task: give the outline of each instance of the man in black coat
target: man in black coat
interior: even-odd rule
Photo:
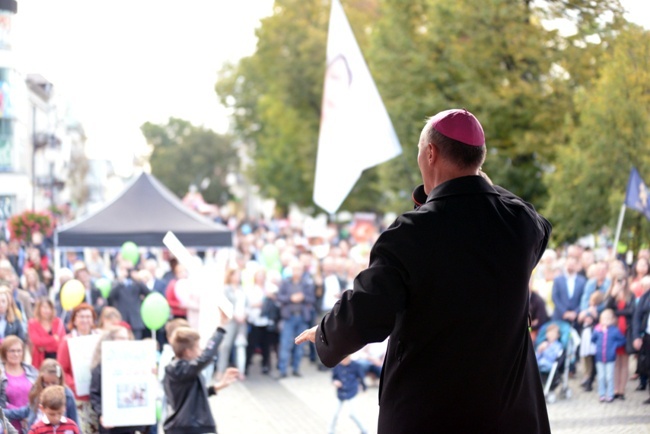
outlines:
[[[141,316],[141,306],[142,302],[149,292],[146,286],[137,280],[133,265],[127,261],[123,261],[118,268],[118,278],[112,288],[108,300],[108,304],[116,308],[122,316],[122,319],[129,324],[136,340],[144,338],[145,330],[145,325]]]
[[[644,293],[639,299],[634,312],[632,322],[632,329],[633,345],[635,350],[639,351],[639,366],[638,370],[641,374],[650,375],[650,290]],[[650,405],[650,397],[643,402]]]
[[[330,368],[369,342],[379,342],[390,336],[380,384],[378,433],[383,434],[416,433],[550,433],[545,401],[533,347],[528,330],[528,284],[531,273],[546,247],[552,227],[533,207],[503,188],[496,186],[480,171],[486,152],[483,130],[477,119],[465,110],[446,110],[428,120],[420,138],[418,163],[424,182],[422,197],[413,197],[420,208],[400,216],[379,238],[372,250],[369,267],[356,277],[353,291],[347,291],[319,325],[302,333],[295,341],[315,341],[319,357]]]

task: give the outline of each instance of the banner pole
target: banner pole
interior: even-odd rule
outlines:
[[[620,211],[617,226],[614,242],[613,249],[613,259],[616,259],[617,252],[618,248],[618,244],[620,237],[621,230],[625,212],[626,208],[626,204],[623,204]]]

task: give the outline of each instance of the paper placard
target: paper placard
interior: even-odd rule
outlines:
[[[77,396],[85,396],[89,395],[91,378],[91,364],[100,336],[99,334],[93,334],[68,338],[68,345],[73,375],[75,382],[75,387]]]
[[[195,287],[195,293],[199,295],[201,306],[204,307],[207,301],[203,296],[206,292],[206,288],[215,288],[215,281],[217,286],[214,292],[209,293],[209,297],[213,300],[208,304],[211,310],[210,315],[214,317],[219,318],[218,312],[217,314],[212,306],[218,306],[228,318],[232,318],[233,312],[233,305],[225,296],[223,292],[223,281],[222,277],[225,273],[225,262],[222,255],[217,257],[216,274],[210,274],[211,269],[207,269],[203,266],[195,261],[195,259],[175,235],[172,231],[168,231],[163,239],[163,243],[176,258],[183,265],[188,269],[190,282]],[[220,276],[218,272],[224,272]]]
[[[101,359],[102,379],[102,415],[105,426],[148,426],[156,423],[156,402],[158,386],[153,370],[156,364],[156,342],[152,340],[141,341],[102,341],[102,355]]]

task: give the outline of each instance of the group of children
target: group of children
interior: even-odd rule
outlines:
[[[626,339],[616,325],[616,315],[612,309],[605,309],[600,314],[598,323],[591,331],[590,341],[595,347],[594,357],[597,375],[599,402],[609,403],[614,400],[614,369],[616,357],[616,349],[625,345]],[[539,369],[541,373],[549,372],[553,364],[563,350],[560,340],[560,327],[555,323],[550,323],[546,329],[546,339],[538,347],[536,351]]]
[[[191,434],[216,433],[216,425],[211,412],[208,398],[238,379],[239,371],[234,368],[228,368],[217,383],[207,387],[212,375],[206,375],[206,367],[213,364],[225,332],[223,328],[218,328],[201,351],[199,344],[200,334],[190,327],[185,319],[173,319],[166,324],[166,331],[170,334],[169,342],[163,349],[158,368],[164,373],[160,375],[166,403],[163,408],[164,418],[163,426],[166,434]],[[0,406],[0,434],[13,434],[19,432],[8,420],[26,420],[25,431],[29,434],[48,434],[53,433],[80,434],[79,421],[74,395],[65,384],[61,366],[55,359],[45,359],[41,365],[29,395],[29,403],[23,407],[2,410]],[[95,373],[102,368],[99,364],[93,370],[93,380],[91,384],[91,400],[94,409],[100,418],[100,432],[127,434],[151,432],[148,428],[141,427],[126,427],[116,428],[103,426],[101,415],[101,391],[93,393],[97,388],[93,386]],[[105,340],[118,340],[110,333],[129,332],[122,326],[105,331],[99,344]],[[127,335],[122,339],[130,339]]]

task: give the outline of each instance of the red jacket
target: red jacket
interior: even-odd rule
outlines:
[[[171,312],[174,317],[187,317],[187,309],[181,306],[180,300],[176,297],[175,288],[176,283],[178,279],[172,279],[168,284],[166,290],[166,298],[169,304]]]
[[[28,321],[28,334],[30,338],[32,359],[32,365],[39,370],[44,358],[46,352],[57,353],[60,345],[66,335],[63,323],[60,318],[55,317],[51,324],[52,334],[48,333],[35,317]]]
[[[37,421],[30,429],[29,434],[43,434],[60,433],[64,433],[79,434],[80,432],[78,427],[76,423],[72,420],[68,418],[62,417],[60,424],[56,426],[44,422],[43,419]]]

